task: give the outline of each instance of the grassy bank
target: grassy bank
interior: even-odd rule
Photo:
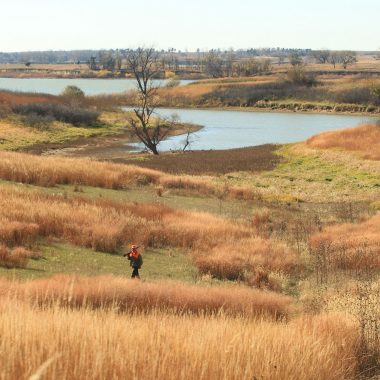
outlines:
[[[370,78],[358,75],[349,75],[345,77],[322,75],[314,79],[312,84],[297,82],[280,73],[273,73],[269,75],[252,78],[221,79],[200,81],[189,85],[170,88],[162,88],[159,93],[159,105],[164,107],[195,108],[224,108],[254,110],[260,110],[302,112],[345,113],[370,114],[376,115],[380,113],[380,100],[375,89],[380,86],[380,81],[376,77]]]

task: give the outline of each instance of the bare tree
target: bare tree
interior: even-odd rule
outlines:
[[[133,110],[135,114],[128,119],[133,132],[149,151],[156,155],[159,154],[157,147],[160,142],[167,136],[174,123],[159,117],[154,117],[153,114],[155,109],[156,97],[158,86],[155,85],[153,80],[159,71],[159,60],[158,53],[152,48],[139,48],[136,50],[130,51],[127,56],[127,61],[129,69],[134,76],[137,82],[137,90],[136,105]]]
[[[344,69],[346,69],[348,65],[349,65],[353,64],[357,62],[356,53],[357,52],[349,51],[342,51],[340,55],[340,61]]]
[[[214,78],[222,77],[223,75],[223,60],[222,60],[217,52],[213,50],[211,50],[207,55],[205,61],[205,70],[207,74]]]
[[[334,51],[330,53],[329,62],[333,65],[334,69],[336,68],[336,64],[339,63],[339,52],[335,51]]]
[[[312,55],[314,55],[313,56],[317,62],[318,63],[323,64],[327,63],[330,57],[330,51],[328,50],[317,50],[319,51],[314,51]]]
[[[348,65],[351,65],[357,62],[356,52],[352,51],[334,51],[336,52],[331,52],[329,59],[330,63],[332,63],[335,69],[337,63],[338,64],[342,64],[343,68],[347,69]]]
[[[288,56],[289,63],[293,66],[296,66],[301,65],[303,61],[302,62],[302,57],[296,52],[292,53]]]

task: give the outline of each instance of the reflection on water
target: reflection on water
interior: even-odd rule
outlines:
[[[323,131],[353,127],[361,123],[371,120],[372,117],[360,116],[311,114],[258,112],[177,109],[159,109],[155,112],[164,117],[169,117],[174,114],[178,115],[181,122],[195,123],[204,127],[193,135],[191,147],[192,150],[227,149],[253,146],[270,143],[290,143],[304,140]],[[183,146],[186,135],[172,137],[160,143],[159,151],[167,151],[179,149]],[[138,150],[143,150],[142,144],[129,144]]]

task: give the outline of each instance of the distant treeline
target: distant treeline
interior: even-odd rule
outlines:
[[[19,64],[33,63],[34,64],[54,64],[77,63],[88,63],[92,60],[101,61],[102,56],[111,56],[116,59],[125,57],[130,49],[109,49],[107,50],[97,50],[43,51],[19,52],[0,52],[0,63]],[[233,52],[236,57],[241,58],[257,57],[261,56],[270,57],[277,57],[282,56],[286,57],[292,54],[296,54],[302,57],[312,55],[313,49],[268,48],[254,48],[243,50],[231,50],[212,49],[209,51],[203,51],[199,49],[194,52],[187,52],[171,48],[166,50],[160,50],[159,53],[166,57],[175,58],[182,63],[187,60],[192,61],[198,60],[200,56],[210,52],[211,51],[221,56],[230,54]]]
[[[293,72],[296,76],[296,81],[306,82],[310,81],[304,74],[304,68],[308,63],[329,64],[335,69],[340,68],[344,70],[357,62],[357,56],[365,52],[301,49],[269,48],[239,50],[227,49],[229,50],[213,49],[204,52],[199,49],[195,52],[182,51],[172,48],[165,50],[157,50],[155,64],[157,70],[156,78],[169,78],[178,77],[190,79],[250,76],[270,73],[275,65],[290,64],[294,67]],[[77,64],[79,69],[71,67],[70,70],[77,71],[78,75],[89,75],[89,77],[122,77],[133,74],[128,64],[128,57],[133,50],[126,49],[105,50],[44,51],[28,52],[0,53],[0,64],[9,63],[26,65],[22,71],[31,69],[35,71],[35,64]],[[380,53],[372,52],[366,52],[376,58],[380,59]],[[87,70],[82,67],[87,64]]]

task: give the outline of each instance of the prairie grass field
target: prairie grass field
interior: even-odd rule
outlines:
[[[43,154],[33,142],[53,141],[59,135],[27,125],[15,115],[8,114],[1,120],[4,136],[0,158],[0,379],[103,379],[107,378],[156,379],[375,379],[380,373],[379,257],[380,253],[380,163],[378,153],[379,127],[376,123],[345,130],[322,133],[298,144],[272,145],[226,151],[171,153],[153,157],[147,154],[131,154],[127,160],[100,160],[93,156],[74,158]],[[74,130],[82,139],[94,129],[110,138],[124,134],[123,115],[113,111],[99,111],[100,126],[76,126],[55,121],[48,128]],[[129,279],[132,271],[124,255],[133,243],[138,245],[144,259],[140,281]],[[34,154],[24,152],[22,147],[33,147]],[[28,106],[29,98],[38,95],[26,95],[22,102]],[[254,77],[249,85],[261,81]]]
[[[250,379],[254,376],[269,377],[275,379],[326,379],[348,379],[355,374],[356,363],[354,354],[357,343],[357,338],[352,324],[338,316],[332,317],[323,316],[297,319],[288,324],[261,319],[253,320],[247,317],[234,318],[222,314],[212,315],[173,314],[168,311],[157,311],[142,314],[135,312],[127,315],[118,313],[111,309],[92,310],[87,308],[69,310],[56,306],[49,308],[36,308],[28,305],[9,302],[2,306],[0,322],[2,353],[2,378],[13,376],[25,378],[36,372],[47,378],[65,378],[100,379],[130,376],[134,378],[152,378],[185,379],[190,378],[207,379],[212,378],[229,379],[233,378]],[[39,371],[43,362],[47,368]],[[26,362],[25,355],[30,359]],[[7,353],[4,357],[4,347]]]

